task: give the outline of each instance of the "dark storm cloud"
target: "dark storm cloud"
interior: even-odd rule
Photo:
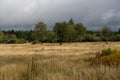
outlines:
[[[34,24],[38,22],[39,21],[43,21],[49,25],[53,24],[58,21],[67,21],[72,17],[75,21],[76,22],[82,22],[90,29],[100,28],[104,25],[109,25],[116,29],[116,28],[120,28],[120,10],[119,6],[120,0],[0,0],[0,24],[1,26],[8,25],[19,25],[30,24]]]

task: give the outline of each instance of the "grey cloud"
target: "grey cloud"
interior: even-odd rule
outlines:
[[[76,22],[83,22],[88,28],[89,29],[100,28],[104,25],[107,24],[117,29],[119,28],[120,22],[120,11],[119,7],[120,0],[11,0],[0,0],[0,24],[1,26],[10,25],[14,25],[35,24],[39,21],[43,21],[47,24],[50,25],[56,23],[54,22],[63,21],[67,21],[72,17],[75,21]]]
[[[104,23],[109,24],[113,26],[120,25],[120,11],[117,11],[113,9],[114,10],[111,10],[105,13],[103,17],[103,22],[106,22]]]

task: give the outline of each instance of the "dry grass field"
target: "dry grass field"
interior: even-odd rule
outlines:
[[[104,49],[106,49],[108,48],[120,50],[120,42],[110,42],[107,44],[104,42],[87,42],[85,43],[78,43],[64,44],[61,46],[55,43],[51,44],[46,43],[42,45],[39,44],[33,45],[29,43],[25,44],[0,44],[0,80],[120,80],[120,67],[113,67],[101,65],[99,66],[91,66],[91,59],[95,57],[96,53],[96,52],[100,52]]]
[[[27,44],[0,44],[0,55],[28,55],[35,54],[50,55],[79,55],[85,53],[96,52],[100,51],[104,49],[110,48],[120,50],[120,42],[109,42],[106,46],[106,43],[104,42],[86,42],[84,43],[75,43],[67,44],[69,43],[64,44],[61,46],[58,44],[54,43],[50,44],[52,43],[46,43],[42,45],[39,44],[33,45],[29,43]]]

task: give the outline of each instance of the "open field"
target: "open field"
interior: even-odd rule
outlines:
[[[110,48],[120,50],[120,42],[109,42],[106,46],[106,43],[104,42],[86,42],[84,43],[79,43],[63,44],[61,47],[60,45],[55,43],[51,44],[52,43],[48,43],[41,45],[39,44],[33,45],[29,43],[27,44],[0,44],[0,55],[27,55],[36,54],[51,55],[68,55],[72,54],[77,55],[85,53],[96,52],[100,51],[104,49]]]
[[[0,44],[0,80],[120,80],[120,66],[116,67],[111,67],[102,65],[98,66],[92,66],[90,65],[91,61],[91,59],[95,57],[96,54],[94,53],[99,52],[103,49],[111,48],[114,49],[120,50],[120,42],[111,42],[106,45],[104,42],[94,42],[92,43],[78,43],[64,44],[61,46],[60,46],[57,44],[44,44],[42,45],[38,44],[34,45],[28,44]]]

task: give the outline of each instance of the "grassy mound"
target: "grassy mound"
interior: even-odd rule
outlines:
[[[102,53],[97,54],[95,58],[92,62],[92,64],[97,65],[102,65],[100,64],[104,65],[116,67],[120,64],[120,51],[116,50],[113,50],[109,48],[109,49],[102,50]]]

